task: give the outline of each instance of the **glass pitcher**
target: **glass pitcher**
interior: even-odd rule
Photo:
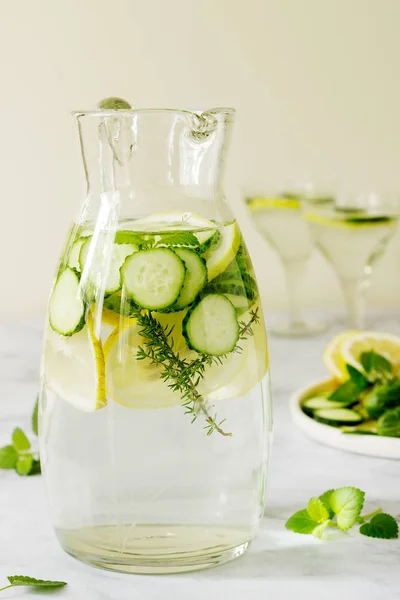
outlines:
[[[267,342],[259,294],[248,252],[221,188],[222,171],[234,110],[222,108],[199,112],[160,109],[104,110],[75,113],[86,180],[86,195],[78,220],[72,225],[58,268],[50,298],[44,340],[41,381],[40,424],[40,451],[52,520],[60,544],[70,554],[83,561],[112,570],[136,573],[170,573],[204,568],[233,559],[245,552],[257,529],[264,510],[271,425],[271,413]]]

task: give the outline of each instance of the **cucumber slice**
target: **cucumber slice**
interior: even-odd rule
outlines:
[[[160,310],[172,306],[177,300],[184,282],[186,269],[184,263],[175,252],[167,248],[158,248],[136,252],[128,257],[121,268],[121,273],[124,287],[126,292],[139,306],[152,310]]]
[[[80,270],[80,265],[79,258],[82,245],[87,241],[87,237],[83,237],[76,239],[71,248],[68,260],[68,267],[75,269]]]
[[[237,285],[245,285],[257,293],[258,288],[257,284],[254,278],[249,274],[245,272],[241,272],[237,267],[235,270],[226,270],[213,280],[213,284],[220,284],[233,283]]]
[[[138,246],[131,243],[115,243],[113,247],[109,271],[104,291],[105,295],[109,295],[119,291],[122,285],[120,269],[128,255],[129,256],[138,251]],[[79,260],[81,271],[83,271],[89,251],[91,241],[90,237],[82,246],[80,252]]]
[[[350,406],[354,406],[357,402],[352,400],[348,403],[344,402],[334,401],[330,400],[323,396],[315,396],[304,401],[302,405],[303,409],[312,410],[310,411],[321,409],[327,409],[346,408]]]
[[[333,426],[339,427],[343,425],[354,425],[362,422],[363,418],[361,414],[357,411],[345,408],[336,408],[334,409],[324,409],[316,410],[313,415],[314,419],[322,423]]]
[[[204,257],[207,263],[208,276],[209,282],[225,270],[228,265],[233,261],[241,243],[241,233],[235,221],[223,227],[219,230],[220,236],[219,240],[216,244],[212,244],[209,249],[205,252]]]
[[[198,352],[204,354],[216,356],[220,356],[233,351],[239,338],[239,326],[235,308],[228,298],[221,294],[208,294],[201,299],[193,308],[189,310],[184,319],[182,325],[182,330],[189,347]]]
[[[85,306],[81,295],[79,273],[75,270],[67,266],[59,276],[54,286],[49,305],[49,322],[52,329],[58,333],[65,336],[69,336],[81,330],[85,323]]]
[[[175,248],[174,251],[184,263],[186,270],[185,278],[177,300],[174,306],[176,309],[180,310],[193,303],[199,293],[204,286],[207,280],[207,269],[205,260],[192,250],[184,248]]]
[[[133,313],[135,306],[131,299],[124,296],[123,302],[121,292],[117,292],[108,296],[104,298],[103,307],[117,314],[128,317]]]
[[[231,294],[245,297],[251,301],[255,300],[256,296],[254,290],[244,285],[239,281],[227,283],[214,283],[214,279],[206,288],[206,292],[213,293]]]
[[[212,245],[217,243],[220,239],[220,235],[219,231],[214,229],[214,230],[203,231],[193,232],[199,241],[199,247],[198,249],[201,255]]]

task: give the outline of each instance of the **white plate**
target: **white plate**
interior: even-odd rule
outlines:
[[[295,393],[291,400],[291,412],[293,420],[298,427],[303,430],[306,435],[318,442],[335,448],[355,453],[382,458],[396,459],[400,460],[400,439],[380,436],[363,435],[351,435],[342,433],[340,429],[319,423],[304,413],[301,408],[301,404],[304,399],[311,395],[317,395],[323,391],[334,387],[332,380],[320,380]]]

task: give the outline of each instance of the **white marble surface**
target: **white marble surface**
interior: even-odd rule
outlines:
[[[287,400],[295,389],[325,374],[320,355],[329,334],[322,338],[293,341],[270,339],[270,345],[275,407],[275,438],[271,472],[268,508],[260,533],[246,554],[234,562],[212,569],[190,574],[152,577],[125,575],[98,570],[75,561],[61,550],[53,534],[47,514],[43,485],[40,477],[20,478],[13,472],[0,471],[0,584],[9,574],[26,574],[43,578],[67,580],[69,586],[53,596],[67,600],[209,599],[288,600],[294,598],[312,600],[375,600],[400,598],[400,541],[371,540],[356,533],[339,534],[334,541],[320,541],[286,531],[284,525],[286,518],[296,510],[305,507],[308,498],[332,487],[355,485],[366,491],[368,511],[380,506],[398,516],[400,512],[400,462],[356,456],[317,445],[303,436],[290,422]],[[38,368],[41,339],[41,323],[33,320],[0,322],[0,445],[8,443],[12,429],[17,424],[29,429],[30,413],[38,385]],[[0,598],[38,598],[41,594],[22,588],[0,592]],[[392,322],[389,316],[383,316],[387,326]]]

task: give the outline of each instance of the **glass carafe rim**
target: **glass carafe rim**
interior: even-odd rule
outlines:
[[[71,112],[72,116],[76,118],[83,117],[100,117],[130,115],[153,113],[181,114],[184,116],[193,116],[197,117],[209,114],[218,114],[225,115],[226,118],[234,116],[236,109],[229,107],[215,107],[200,109],[195,109],[163,108],[152,107],[148,108],[142,107],[144,108],[121,109],[117,110],[111,109],[105,109],[75,110]]]

